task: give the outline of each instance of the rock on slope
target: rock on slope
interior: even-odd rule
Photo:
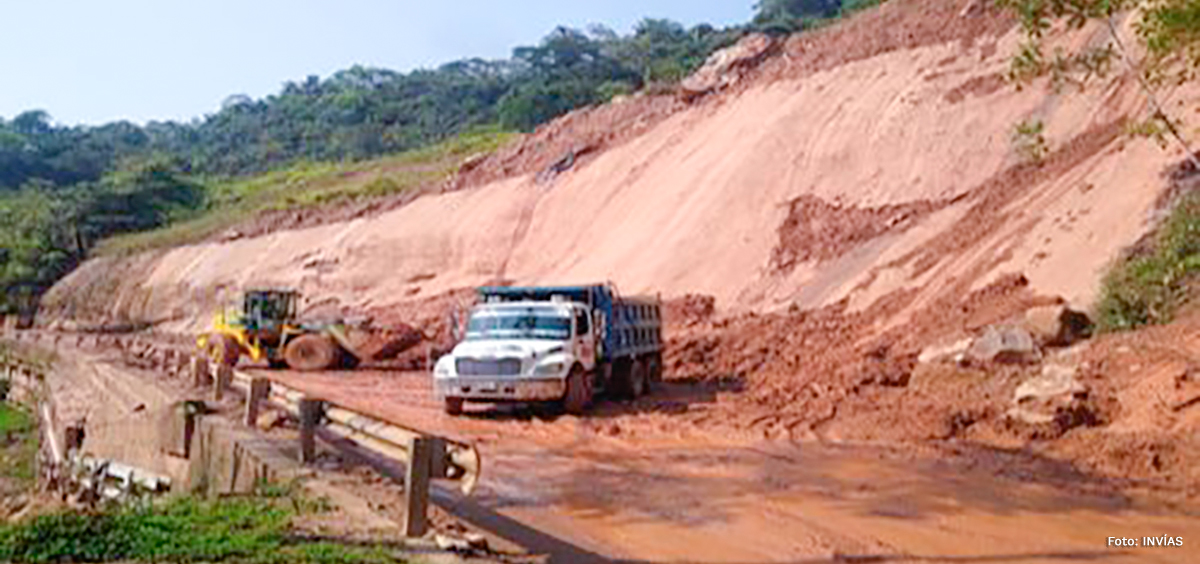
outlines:
[[[844,24],[790,41],[778,55],[729,91],[655,113],[628,139],[550,179],[518,175],[473,189],[428,196],[375,217],[233,241],[206,243],[123,259],[101,258],[88,262],[52,290],[45,301],[54,314],[79,317],[117,317],[165,321],[174,330],[195,330],[225,294],[251,284],[291,285],[313,299],[365,310],[380,309],[485,282],[562,283],[612,279],[624,293],[708,294],[725,310],[762,311],[793,304],[807,309],[845,302],[855,311],[902,291],[909,300],[888,319],[895,324],[949,292],[978,289],[1005,272],[1024,272],[1035,291],[1084,303],[1091,298],[1099,270],[1123,247],[1140,238],[1162,187],[1161,170],[1176,157],[1146,141],[1122,137],[1122,123],[1141,103],[1132,83],[1118,78],[1080,94],[1054,95],[1039,86],[1017,91],[1001,79],[1019,37],[1013,26],[995,14],[959,19],[954,3],[897,0]],[[1050,152],[1042,165],[1022,165],[1010,139],[1015,123],[1042,120]]]

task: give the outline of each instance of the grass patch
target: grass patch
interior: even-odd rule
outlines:
[[[325,541],[308,541],[294,534],[290,523],[298,512],[287,498],[250,497],[207,500],[180,498],[158,505],[142,505],[98,513],[62,512],[34,517],[14,524],[0,525],[0,562],[97,562],[120,561],[160,562],[230,562],[259,564],[288,563],[388,563],[400,561],[382,547],[355,546]]]
[[[1178,309],[1190,299],[1191,288],[1197,281],[1197,274],[1200,270],[1200,194],[1192,193],[1182,198],[1155,236],[1153,250],[1123,259],[1112,267],[1102,283],[1101,297],[1097,305],[1097,321],[1101,331],[1114,331],[1127,330],[1145,325],[1166,323],[1171,321]]]
[[[36,461],[38,450],[38,439],[37,426],[33,416],[19,407],[6,403],[0,403],[0,439],[3,443],[0,453],[0,478],[14,482],[22,488],[32,486],[36,479]]]
[[[207,203],[204,210],[159,229],[116,236],[99,243],[93,252],[98,255],[122,255],[195,243],[227,230],[264,212],[279,210],[304,209],[345,203],[403,192],[445,179],[455,171],[465,157],[494,151],[515,135],[495,128],[484,128],[470,131],[438,144],[399,154],[356,163],[322,163],[302,162],[283,169],[247,178],[206,181]]]

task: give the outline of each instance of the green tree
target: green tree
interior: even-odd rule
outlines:
[[[1159,88],[1169,78],[1185,81],[1193,79],[1200,62],[1200,8],[1194,0],[999,0],[999,5],[1008,9],[1019,18],[1026,38],[1012,62],[1008,76],[1022,86],[1040,77],[1049,77],[1051,85],[1057,89],[1069,84],[1083,89],[1093,77],[1108,75],[1115,65],[1132,74],[1139,83],[1149,103],[1150,113],[1136,130],[1162,138],[1170,137],[1183,147],[1195,168],[1200,169],[1200,163],[1182,132],[1182,124],[1179,118],[1168,113],[1160,101]],[[1066,29],[1080,29],[1089,23],[1099,23],[1109,30],[1107,41],[1101,45],[1089,44],[1073,50],[1057,48],[1050,54],[1045,53],[1044,38],[1056,26]],[[1137,18],[1134,28],[1146,56],[1139,60],[1133,49],[1125,44],[1118,29],[1118,20],[1127,16]]]

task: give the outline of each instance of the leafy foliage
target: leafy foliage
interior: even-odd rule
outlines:
[[[145,505],[92,514],[65,512],[39,516],[19,523],[0,525],[0,560],[7,562],[106,562],[110,561],[287,563],[396,562],[385,550],[377,548],[358,548],[327,542],[307,542],[291,535],[290,524],[297,511],[285,499],[259,498],[206,500],[180,498],[161,506]]]
[[[1158,233],[1154,251],[1125,259],[1113,267],[1104,279],[1101,295],[1097,308],[1099,325],[1103,331],[1126,330],[1143,325],[1169,322],[1179,307],[1185,303],[1200,271],[1200,194],[1190,194],[1179,203]]]
[[[0,286],[6,291],[0,298],[0,312],[27,311],[42,292],[81,261],[95,241],[114,234],[157,227],[197,209],[204,201],[203,187],[177,174],[161,162],[151,162],[131,169],[108,174],[97,182],[84,182],[61,190],[44,181],[28,182],[19,192],[0,192]]]
[[[1044,158],[1048,151],[1047,142],[1044,135],[1044,123],[1039,120],[1021,122],[1015,126],[1012,136],[1012,141],[1017,152],[1028,162],[1039,163]]]
[[[768,33],[785,34],[822,26],[831,21],[880,4],[885,0],[762,0],[755,5],[756,13],[753,22],[757,29]]]
[[[513,135],[494,128],[481,128],[428,147],[359,163],[348,164],[300,162],[273,172],[243,178],[219,179],[206,183],[204,207],[195,214],[154,229],[119,234],[100,241],[93,249],[94,254],[119,255],[195,243],[228,230],[260,213],[281,210],[294,210],[403,192],[448,177],[466,157],[492,152]]]
[[[4,438],[4,443],[0,449],[0,477],[7,478],[27,487],[35,482],[36,462],[38,447],[37,427],[32,416],[21,408],[7,403],[0,403],[0,438]],[[4,380],[5,387],[9,381]]]

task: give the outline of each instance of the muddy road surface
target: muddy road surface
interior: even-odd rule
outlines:
[[[423,430],[474,442],[482,451],[485,464],[483,485],[470,500],[443,498],[450,511],[488,521],[497,533],[519,539],[533,550],[547,552],[552,562],[1113,562],[1200,562],[1200,508],[1129,492],[1129,487],[1080,473],[1069,465],[1019,452],[950,444],[921,448],[766,441],[691,424],[708,418],[706,403],[716,392],[669,383],[636,404],[600,403],[589,417],[576,418],[526,406],[478,407],[461,417],[445,416],[432,396],[427,373],[379,370],[310,374],[256,370],[292,387]],[[1145,547],[1145,537],[1179,537],[1185,546]],[[1110,546],[1109,537],[1137,539],[1138,547]]]

